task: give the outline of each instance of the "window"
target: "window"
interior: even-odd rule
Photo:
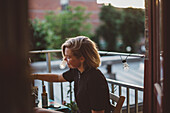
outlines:
[[[66,10],[67,7],[69,3],[69,0],[60,0],[60,3],[62,7],[62,10]]]

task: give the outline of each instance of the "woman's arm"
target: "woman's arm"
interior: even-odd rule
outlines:
[[[64,112],[56,111],[48,109],[35,107],[34,109],[35,113],[62,113]]]
[[[66,81],[61,73],[61,75],[57,74],[49,73],[43,74],[45,73],[41,74],[32,74],[33,79],[37,79],[50,82],[66,82]]]
[[[96,111],[92,110],[92,113],[104,113],[105,111],[106,110]]]

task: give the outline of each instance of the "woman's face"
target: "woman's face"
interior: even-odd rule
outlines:
[[[66,61],[69,68],[79,68],[80,67],[82,63],[81,64],[81,59],[80,58],[76,58],[73,54],[71,50],[69,48],[65,48],[65,56],[64,60]]]

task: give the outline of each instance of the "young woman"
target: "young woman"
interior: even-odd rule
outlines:
[[[51,82],[64,82],[68,81],[70,82],[74,81],[74,90],[75,98],[77,105],[79,109],[79,113],[110,113],[109,89],[107,82],[104,76],[100,70],[98,68],[100,64],[100,57],[96,47],[96,44],[91,40],[87,37],[83,36],[76,36],[78,37],[71,38],[66,41],[62,46],[62,52],[64,59],[67,63],[68,67],[70,68],[69,70],[60,75],[48,73],[49,74],[33,74],[35,79],[38,79]]]

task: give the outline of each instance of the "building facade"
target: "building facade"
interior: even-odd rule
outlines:
[[[65,6],[69,5],[70,6],[74,7],[79,6],[86,7],[86,12],[88,13],[90,12],[91,14],[89,20],[89,21],[92,25],[92,29],[95,30],[96,27],[99,26],[100,22],[99,17],[100,9],[102,5],[97,4],[97,1],[95,0],[29,0],[29,18],[31,19],[40,18],[38,19],[43,19],[45,14],[46,14],[47,11],[52,11],[56,12],[56,14],[65,9]]]

